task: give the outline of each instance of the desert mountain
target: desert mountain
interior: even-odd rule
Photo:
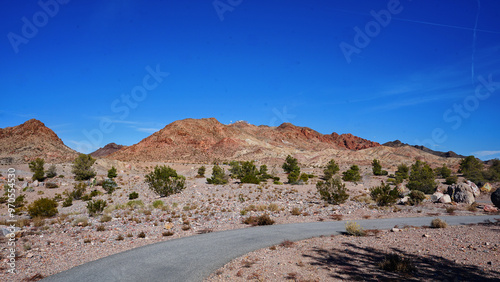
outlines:
[[[31,119],[22,124],[17,126],[0,129],[0,164],[10,164],[27,162],[33,160],[38,157],[44,158],[46,162],[60,162],[71,161],[77,156],[77,152],[67,147],[57,135],[40,121],[35,119]]]
[[[126,146],[115,144],[117,143],[110,143],[89,154],[94,158],[99,157],[104,157],[109,155],[119,150]]]
[[[396,141],[387,142],[382,145],[385,146],[396,148],[400,147],[409,146],[423,151],[440,157],[447,158],[465,158],[465,156],[456,154],[456,153],[452,151],[444,152],[436,151],[420,145],[411,145],[404,143],[403,143],[399,140],[394,140]]]

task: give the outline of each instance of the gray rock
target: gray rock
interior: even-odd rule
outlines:
[[[450,195],[452,200],[458,203],[462,203],[471,204],[475,202],[475,198],[473,190],[473,188],[469,185],[465,183],[461,183],[459,184],[455,184],[448,187],[447,195],[448,194]]]
[[[500,208],[500,188],[498,189],[494,192],[491,195],[491,200],[494,205],[498,208]]]
[[[434,202],[438,202],[441,198],[442,196],[443,198],[444,194],[440,192],[435,192],[431,197],[431,201]]]

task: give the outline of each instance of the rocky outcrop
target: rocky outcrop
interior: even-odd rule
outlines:
[[[119,150],[124,147],[123,145],[119,145],[115,143],[110,143],[101,148],[91,153],[90,155],[95,158],[98,157],[104,157],[113,153]]]
[[[396,148],[400,147],[409,146],[423,151],[440,157],[447,158],[465,158],[465,156],[457,154],[456,153],[452,151],[444,152],[439,151],[435,151],[423,146],[419,145],[411,145],[404,143],[403,143],[399,140],[394,140],[396,141],[392,141],[384,143],[383,146],[391,147]]]
[[[447,195],[448,193],[454,202],[461,203],[471,204],[475,202],[475,192],[473,188],[470,184],[465,183],[461,183],[459,184],[455,184],[448,187]]]
[[[66,146],[58,136],[41,122],[35,119],[31,119],[22,124],[17,126],[0,129],[0,163],[11,164],[28,162],[37,158],[44,158],[46,162],[60,162],[71,161],[78,155],[75,151]]]

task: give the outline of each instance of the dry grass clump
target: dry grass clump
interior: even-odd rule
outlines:
[[[110,215],[104,214],[106,215],[101,216],[100,222],[102,223],[111,221],[112,217]]]
[[[170,231],[166,231],[161,234],[166,237],[171,236],[175,235],[174,234],[174,232]]]
[[[270,218],[267,214],[263,214],[265,215],[257,216],[250,216],[243,220],[243,223],[248,224],[254,226],[271,225],[275,223],[275,221]]]
[[[437,218],[433,220],[432,220],[431,224],[431,228],[446,228],[448,226],[446,222],[445,221],[438,218]]]
[[[449,206],[447,207],[446,208],[446,212],[450,214],[454,214],[456,209],[454,206]]]
[[[411,260],[403,257],[398,254],[388,254],[380,264],[379,262],[379,268],[383,270],[392,272],[409,273],[413,272],[415,269]]]
[[[475,202],[467,206],[467,210],[471,212],[477,212],[477,208],[478,204]]]
[[[283,241],[281,244],[280,242],[280,246],[287,248],[289,248],[293,246],[294,244],[294,242],[289,240],[287,240]]]
[[[291,211],[291,213],[292,215],[297,216],[301,215],[301,211],[298,207],[294,207]]]
[[[365,230],[357,223],[355,222],[347,222],[345,225],[346,230],[347,234],[354,236],[365,236],[366,234]]]

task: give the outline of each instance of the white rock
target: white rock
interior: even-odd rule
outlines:
[[[444,194],[440,192],[435,192],[431,197],[431,201],[434,202],[438,202],[441,198],[442,196],[443,198]]]
[[[440,203],[451,203],[451,197],[447,194],[446,194],[442,196],[439,200]]]
[[[39,183],[38,180],[35,180],[33,183],[33,187],[38,187]]]

